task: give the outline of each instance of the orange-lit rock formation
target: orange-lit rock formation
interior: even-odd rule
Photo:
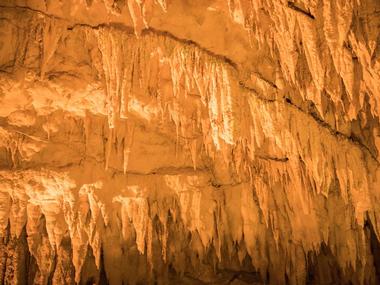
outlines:
[[[380,2],[376,0],[194,0],[0,0],[0,284],[349,284],[378,284],[380,275]]]

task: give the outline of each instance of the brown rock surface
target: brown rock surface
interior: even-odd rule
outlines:
[[[145,0],[0,0],[0,284],[345,284],[379,284],[380,277],[380,0]]]

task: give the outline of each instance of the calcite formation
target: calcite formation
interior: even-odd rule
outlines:
[[[374,0],[94,0],[0,0],[0,284],[380,284],[380,1]]]

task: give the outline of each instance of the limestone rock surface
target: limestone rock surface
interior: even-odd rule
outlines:
[[[380,284],[380,0],[0,0],[0,284]]]

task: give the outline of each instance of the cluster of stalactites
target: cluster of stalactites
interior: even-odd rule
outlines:
[[[126,276],[123,272],[134,272],[120,266],[135,247],[141,256],[145,256],[149,270],[161,269],[160,264],[171,264],[178,273],[200,266],[200,262],[209,262],[210,249],[214,249],[215,263],[226,264],[237,254],[241,265],[247,256],[251,257],[253,267],[259,271],[264,279],[269,271],[271,284],[283,283],[287,275],[291,284],[305,284],[307,268],[307,253],[311,252],[318,255],[321,244],[327,244],[345,275],[349,276],[348,269],[352,268],[359,284],[368,284],[374,274],[372,257],[369,253],[370,242],[365,233],[365,228],[355,223],[352,228],[352,219],[355,214],[340,195],[332,194],[329,199],[322,199],[317,195],[309,195],[295,184],[296,176],[290,176],[291,166],[257,160],[252,182],[214,189],[208,182],[208,173],[196,172],[186,174],[157,176],[126,183],[126,191],[111,191],[106,187],[107,180],[77,186],[66,174],[43,170],[39,171],[1,172],[0,210],[1,236],[5,233],[9,221],[12,238],[20,236],[25,225],[29,250],[36,261],[44,281],[48,279],[54,269],[52,261],[54,257],[61,254],[60,248],[63,237],[71,239],[72,262],[75,268],[75,281],[79,283],[88,248],[92,249],[96,266],[100,270],[102,253],[107,276],[111,284],[119,284],[122,280],[133,281],[133,274]],[[46,237],[41,229],[42,216],[45,222]],[[330,214],[336,209],[340,210],[335,215]],[[308,223],[303,223],[307,217]]]
[[[327,97],[335,105],[337,128],[344,130],[345,127],[338,124],[340,116],[348,122],[358,119],[360,114],[363,128],[368,122],[368,113],[375,118],[379,116],[379,106],[380,91],[378,83],[380,79],[380,62],[376,53],[376,44],[378,33],[376,26],[378,22],[374,12],[379,9],[379,4],[372,1],[339,0],[329,1],[299,1],[295,3],[287,1],[273,1],[227,0],[232,19],[247,29],[251,38],[261,46],[270,48],[273,58],[279,58],[282,73],[287,82],[298,89],[302,97],[313,102],[323,118],[327,110],[323,97]],[[366,110],[366,96],[368,96],[370,110]],[[377,137],[378,129],[373,129],[373,136]]]
[[[109,128],[114,130],[116,122],[121,119],[128,119],[128,113],[133,112],[144,118],[151,120],[169,120],[175,124],[177,132],[177,141],[179,136],[186,137],[191,150],[194,166],[196,167],[196,152],[202,140],[208,153],[221,150],[226,145],[234,145],[236,130],[236,112],[237,106],[233,94],[236,82],[232,82],[230,78],[233,71],[228,65],[207,55],[198,48],[191,45],[184,45],[164,37],[150,35],[137,39],[117,30],[106,28],[101,28],[95,32],[102,60],[102,73],[104,77],[106,91]],[[203,136],[199,140],[199,133]]]

